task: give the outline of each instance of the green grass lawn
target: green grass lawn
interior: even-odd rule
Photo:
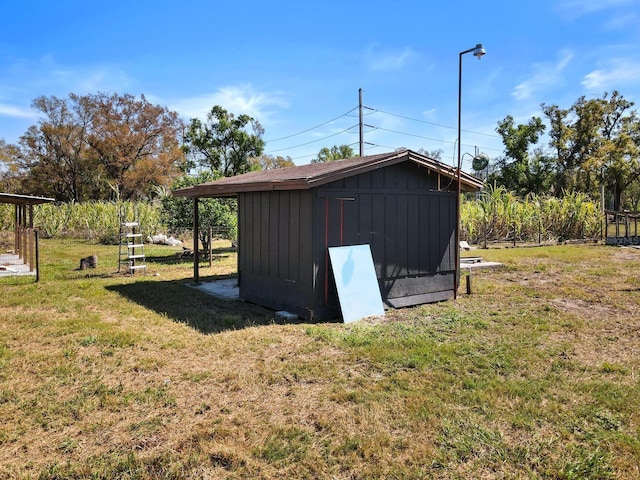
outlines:
[[[638,479],[640,474],[640,250],[600,246],[565,246],[474,251],[487,260],[504,262],[502,269],[473,272],[473,295],[459,294],[458,300],[386,312],[386,318],[349,324],[281,324],[271,311],[250,304],[222,302],[185,285],[191,281],[192,260],[175,256],[179,248],[147,246],[147,275],[117,275],[117,248],[70,240],[44,240],[41,246],[41,281],[6,279],[0,281],[0,478],[66,479],[303,478],[352,479],[479,478]],[[200,273],[204,280],[234,274],[236,255],[221,243],[212,267],[203,261]],[[95,253],[100,258],[96,270],[77,271],[79,258]]]

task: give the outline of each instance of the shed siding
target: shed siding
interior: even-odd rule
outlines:
[[[299,306],[309,306],[312,283],[312,262],[309,241],[311,234],[311,194],[307,191],[277,191],[275,192],[252,192],[240,194],[238,198],[239,218],[239,260],[238,269],[240,281],[240,295],[243,299],[275,309],[287,309],[294,310]]]
[[[349,177],[309,190],[250,192],[239,194],[239,257],[240,295],[243,299],[275,309],[284,309],[295,312],[305,318],[329,319],[340,315],[338,301],[327,247],[360,244],[370,244],[383,301],[393,307],[447,299],[453,295],[455,216],[455,191],[438,191],[439,182],[438,174],[412,162],[404,162]]]
[[[330,183],[317,190],[315,215],[317,219],[314,242],[322,247],[315,250],[318,267],[318,278],[324,279],[325,284],[321,295],[316,295],[316,301],[328,308],[337,306],[337,297],[327,257],[327,247],[355,244],[369,244],[384,301],[392,307],[445,299],[452,295],[455,268],[452,244],[455,240],[455,192],[437,191],[438,175],[414,164],[403,163]]]

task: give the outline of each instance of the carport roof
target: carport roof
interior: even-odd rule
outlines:
[[[233,196],[242,192],[248,192],[282,190],[295,190],[308,189],[334,181],[406,161],[411,161],[452,179],[457,179],[457,169],[421,154],[408,150],[353,158],[322,163],[315,163],[287,168],[268,170],[248,173],[232,177],[226,177],[218,180],[180,189],[173,191],[174,196],[185,197],[222,197]],[[461,190],[466,191],[475,191],[480,189],[483,184],[481,180],[461,171]]]
[[[7,203],[19,205],[34,205],[38,204],[54,202],[55,200],[51,198],[41,197],[35,196],[14,194],[4,193],[0,193],[0,203]]]

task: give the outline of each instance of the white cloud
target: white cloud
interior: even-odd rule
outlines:
[[[22,60],[6,66],[0,72],[4,77],[7,84],[12,85],[10,93],[12,98],[21,97],[28,97],[29,102],[39,95],[54,95],[65,97],[70,93],[83,94],[100,91],[115,92],[124,92],[131,85],[132,81],[128,74],[119,66],[107,64],[62,65],[50,56],[44,56],[33,61]]]
[[[422,112],[422,116],[426,119],[432,121],[433,121],[434,117],[435,119],[437,114],[437,110],[436,108],[432,108]]]
[[[271,117],[273,109],[285,109],[289,107],[289,103],[285,98],[285,94],[278,92],[259,92],[249,85],[231,86],[222,87],[213,93],[169,102],[171,108],[175,110],[182,116],[186,118],[197,118],[204,120],[213,106],[220,105],[231,113],[238,115],[247,114],[258,120],[264,125],[268,123]]]
[[[415,51],[408,47],[401,50],[395,50],[377,51],[375,47],[370,47],[367,53],[366,58],[369,70],[376,71],[395,71],[403,69],[416,55]]]
[[[562,79],[561,74],[569,64],[574,56],[571,52],[563,51],[559,59],[555,63],[549,62],[538,63],[534,65],[534,70],[530,77],[516,86],[511,94],[518,100],[524,100],[530,98],[534,93],[557,84]]]
[[[623,85],[634,84],[640,84],[640,63],[637,59],[616,59],[611,61],[604,67],[594,70],[586,75],[581,83],[586,88],[590,90],[599,90],[617,88]]]
[[[30,119],[34,119],[38,116],[30,109],[26,109],[21,107],[4,104],[0,104],[0,116],[4,116],[17,118]]]

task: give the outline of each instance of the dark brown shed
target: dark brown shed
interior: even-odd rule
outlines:
[[[332,319],[341,315],[328,257],[328,247],[363,244],[370,245],[382,297],[387,306],[400,307],[444,300],[453,296],[456,267],[455,253],[457,170],[416,152],[406,150],[397,152],[239,175],[174,191],[174,195],[194,198],[238,196],[238,277],[240,298],[277,310],[291,311],[306,319]],[[460,173],[462,191],[477,191],[483,183],[471,175]]]

